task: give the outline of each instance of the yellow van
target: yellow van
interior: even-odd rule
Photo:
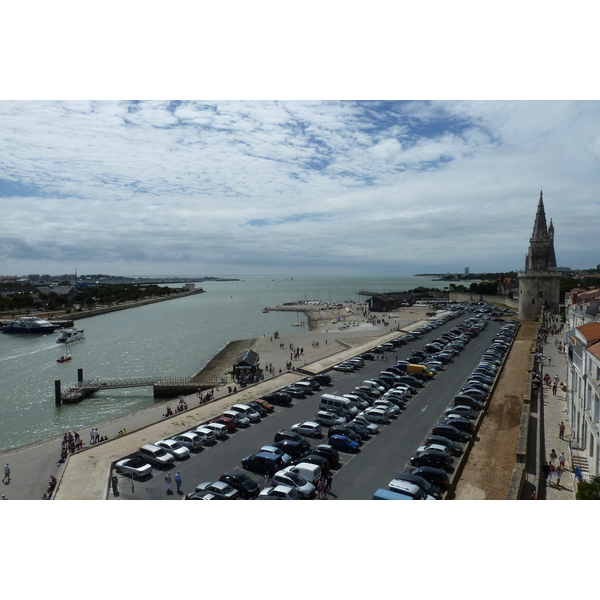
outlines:
[[[424,365],[418,364],[408,364],[406,371],[407,375],[416,374],[420,374],[424,376],[422,377],[428,378],[432,378],[434,374]]]

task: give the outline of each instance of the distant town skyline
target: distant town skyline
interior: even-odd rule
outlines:
[[[543,189],[547,217],[554,220],[557,262],[579,270],[597,264],[598,169],[600,157],[600,102],[591,101],[16,101],[0,101],[0,199],[5,207],[0,232],[0,263],[5,274],[69,272],[75,263],[81,272],[136,276],[213,274],[385,276],[420,273],[461,273],[468,263],[470,272],[514,272],[523,268],[539,193]]]

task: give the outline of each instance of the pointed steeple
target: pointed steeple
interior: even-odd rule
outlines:
[[[550,224],[548,228],[548,233],[551,238],[555,237],[554,236],[554,228],[553,223],[551,218]]]
[[[541,190],[538,205],[537,212],[534,224],[532,238],[539,239],[547,238],[548,232],[546,223],[546,219],[543,201],[543,195]]]

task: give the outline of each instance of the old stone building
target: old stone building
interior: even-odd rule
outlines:
[[[559,309],[559,294],[561,273],[557,270],[557,266],[554,247],[554,227],[552,221],[547,227],[542,192],[540,192],[538,207],[528,253],[526,257],[525,271],[519,273],[519,317],[523,320],[537,320],[544,305],[556,311]]]

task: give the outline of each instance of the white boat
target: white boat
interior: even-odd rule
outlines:
[[[12,321],[2,327],[2,331],[6,333],[52,333],[61,326],[59,325],[55,325],[47,321],[35,316],[25,316]]]
[[[56,338],[56,343],[67,343],[76,341],[84,338],[84,329],[64,329],[61,333],[57,339]]]

